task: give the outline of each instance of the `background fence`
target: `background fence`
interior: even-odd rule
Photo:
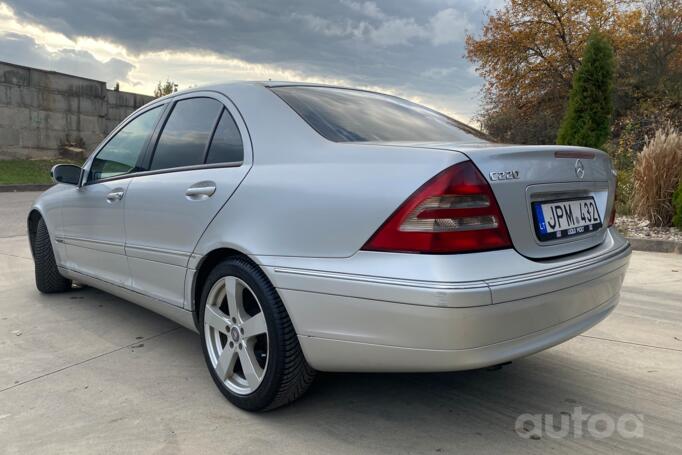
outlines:
[[[122,120],[137,108],[151,101],[154,97],[107,89],[105,82],[54,72],[0,62],[0,159],[35,158],[53,158],[59,156],[71,156],[90,151]]]

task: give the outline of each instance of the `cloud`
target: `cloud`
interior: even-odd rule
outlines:
[[[34,67],[83,76],[83,77],[106,81],[112,86],[116,81],[128,81],[128,75],[135,68],[131,63],[115,58],[111,58],[104,62],[100,61],[88,52],[74,49],[67,49],[55,51],[51,51],[35,42],[34,38],[16,34],[0,35],[0,59],[21,65]]]
[[[84,0],[6,0],[0,6],[0,35],[4,36],[0,50],[0,58],[43,63],[51,69],[78,68],[109,82],[121,79],[123,89],[127,87],[139,91],[150,91],[156,81],[170,77],[185,86],[233,78],[256,79],[265,76],[281,79],[334,80],[355,86],[372,87],[423,100],[465,117],[476,110],[479,100],[470,93],[476,93],[481,84],[479,77],[470,71],[471,65],[462,58],[464,29],[478,29],[483,19],[483,9],[503,0],[415,0],[411,2],[344,0],[291,0],[285,3],[274,0],[194,0],[190,2],[175,0],[134,1]],[[32,39],[30,56],[22,56],[27,44],[17,37],[6,39],[11,33]],[[454,68],[450,71],[428,71],[435,68]]]
[[[341,0],[341,3],[353,10],[363,15],[371,18],[382,19],[386,18],[386,14],[379,8],[375,2],[371,1],[360,2],[347,0]]]
[[[369,36],[373,42],[381,46],[385,46],[406,44],[411,40],[417,38],[424,38],[428,36],[428,33],[423,26],[417,24],[413,18],[393,18],[381,23],[378,27],[370,29]]]
[[[468,24],[467,17],[455,9],[449,8],[440,11],[430,19],[430,27],[431,29],[430,38],[433,44],[438,45],[446,44],[456,42],[461,42],[464,38],[466,29]]]
[[[342,23],[335,22],[328,19],[310,14],[306,14],[292,13],[291,17],[296,20],[300,20],[311,30],[329,37],[350,37],[361,38],[364,34],[367,24],[363,22],[356,24],[354,24],[349,21]]]
[[[373,2],[366,2],[362,3],[346,0],[340,2],[364,17],[360,20],[333,21],[326,18],[309,14],[293,13],[292,18],[300,20],[311,30],[330,37],[350,37],[360,40],[368,40],[377,45],[382,47],[408,44],[415,39],[429,41],[434,45],[440,45],[454,43],[463,41],[468,23],[466,14],[452,8],[447,8],[437,12],[421,25],[412,17],[393,17],[385,13]],[[367,18],[375,19],[374,24],[366,23]]]

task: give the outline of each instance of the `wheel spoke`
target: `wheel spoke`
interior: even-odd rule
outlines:
[[[232,376],[234,371],[234,367],[238,358],[237,352],[233,349],[226,347],[222,352],[218,360],[216,367],[216,372],[221,380],[225,380],[228,376]]]
[[[223,333],[227,333],[229,331],[225,328],[232,325],[228,315],[222,312],[218,307],[212,305],[208,305],[205,307],[204,320],[205,324],[207,324],[211,327]]]
[[[224,277],[224,284],[225,288],[229,314],[229,316],[238,320],[241,320],[241,313],[242,301],[241,303],[242,295],[240,286],[236,278],[232,276]]]
[[[255,315],[247,320],[241,325],[244,331],[244,337],[248,338],[262,334],[267,333],[267,328],[265,318],[263,312],[260,312]]]
[[[256,359],[253,347],[247,345],[246,348],[239,351],[239,357],[244,375],[250,387],[254,390],[259,384],[263,371]]]

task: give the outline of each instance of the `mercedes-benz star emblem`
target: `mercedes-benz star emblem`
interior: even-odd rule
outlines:
[[[585,170],[584,165],[581,159],[577,159],[575,163],[575,171],[576,175],[579,179],[583,179],[585,174]]]

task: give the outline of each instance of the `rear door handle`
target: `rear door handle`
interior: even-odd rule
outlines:
[[[107,201],[111,203],[116,201],[120,201],[123,197],[125,192],[121,189],[116,189],[108,193],[106,197]]]
[[[185,193],[186,197],[190,200],[204,200],[210,197],[215,193],[216,189],[216,184],[211,181],[203,181],[195,184],[188,188]]]

